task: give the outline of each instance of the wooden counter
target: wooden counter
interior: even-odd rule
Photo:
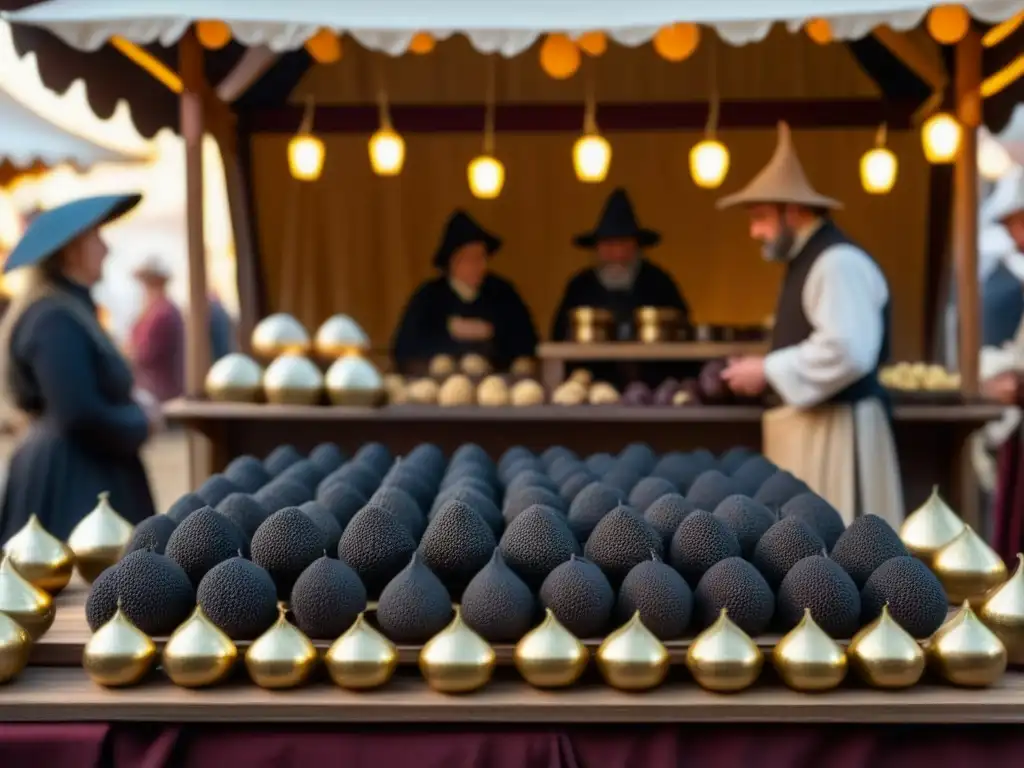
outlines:
[[[176,400],[164,405],[166,418],[205,438],[209,451],[192,470],[194,486],[240,454],[264,455],[278,445],[289,442],[305,452],[321,441],[333,441],[350,453],[369,441],[381,441],[397,454],[405,453],[421,442],[434,442],[449,453],[463,443],[475,442],[496,457],[512,445],[520,444],[539,451],[557,443],[583,454],[601,451],[617,452],[633,440],[647,442],[658,452],[704,448],[719,452],[735,446],[761,447],[761,407],[721,406],[717,407],[545,406],[518,408],[442,407],[405,405],[375,409],[316,406],[284,406],[216,403],[205,401]],[[974,494],[964,468],[969,436],[986,422],[998,418],[1003,408],[991,404],[947,405],[906,404],[895,407],[896,437],[904,480],[905,502],[910,509],[924,501],[933,485],[938,485],[945,497],[971,521],[976,522]]]

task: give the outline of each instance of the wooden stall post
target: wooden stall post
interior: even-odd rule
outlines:
[[[203,140],[204,134],[203,101],[205,83],[203,50],[193,31],[189,30],[181,38],[179,44],[179,71],[183,85],[181,97],[180,131],[185,144],[186,201],[189,290],[189,309],[187,321],[186,372],[185,388],[187,398],[197,398],[203,394],[204,380],[210,364],[210,339],[204,231]],[[197,487],[207,473],[210,460],[210,446],[198,432],[189,431],[189,462],[191,487]]]

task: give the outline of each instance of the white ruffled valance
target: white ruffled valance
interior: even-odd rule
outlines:
[[[919,24],[930,8],[942,4],[929,0],[48,0],[4,16],[8,21],[46,28],[75,48],[94,51],[115,35],[139,44],[173,45],[195,20],[218,19],[228,23],[236,40],[248,46],[263,45],[277,52],[298,49],[322,27],[349,34],[367,48],[398,56],[406,51],[415,32],[423,31],[439,39],[464,33],[478,51],[512,57],[524,51],[545,33],[564,32],[573,36],[600,29],[621,45],[634,46],[649,42],[660,27],[677,22],[694,22],[713,27],[721,38],[734,46],[763,40],[774,23],[783,23],[794,32],[810,19],[827,19],[836,40],[863,38],[881,24],[902,32]],[[1001,22],[1024,10],[1024,0],[960,0],[977,20],[989,23]]]

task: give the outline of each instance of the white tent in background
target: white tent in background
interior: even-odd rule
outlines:
[[[68,163],[79,170],[86,170],[99,163],[112,162],[137,162],[145,159],[101,146],[53,123],[24,104],[0,86],[0,185],[6,185],[18,176],[34,173]]]

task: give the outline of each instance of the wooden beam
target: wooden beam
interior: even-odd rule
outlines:
[[[810,100],[758,100],[726,101],[721,104],[720,123],[721,130],[773,128],[780,119],[785,119],[796,129],[863,127],[875,128],[884,121],[892,131],[911,128],[913,112],[919,105],[914,102],[887,102],[873,98],[820,101]],[[597,116],[602,132],[685,130],[703,130],[707,121],[707,101],[672,102],[600,103]],[[392,104],[389,108],[395,129],[405,133],[479,133],[483,128],[485,109],[483,104],[422,105],[416,104]],[[562,132],[577,133],[583,128],[583,103],[522,103],[497,105],[494,128],[499,132],[542,133]],[[322,133],[371,133],[379,127],[379,107],[375,104],[334,105],[317,104],[314,129]],[[245,133],[294,133],[299,127],[304,109],[300,104],[281,107],[250,110],[239,115]]]
[[[157,58],[136,44],[120,36],[115,36],[110,39],[110,44],[124,56],[143,69],[173,92],[179,94],[183,93],[184,85],[181,77]]]
[[[230,104],[246,92],[278,59],[279,55],[265,46],[249,47],[234,67],[221,81],[216,87],[216,94],[223,103]]]
[[[954,231],[953,240],[956,271],[959,327],[959,365],[964,396],[976,397],[979,390],[978,376],[980,345],[980,299],[978,281],[978,186],[979,180],[977,164],[978,131],[981,121],[982,44],[980,34],[972,29],[956,47],[954,84],[955,88],[957,117],[963,127],[963,140],[956,162],[954,174]]]
[[[872,34],[883,45],[904,65],[935,91],[944,91],[948,84],[949,78],[947,73],[941,62],[924,50],[909,36],[897,32],[884,25],[876,28]]]

